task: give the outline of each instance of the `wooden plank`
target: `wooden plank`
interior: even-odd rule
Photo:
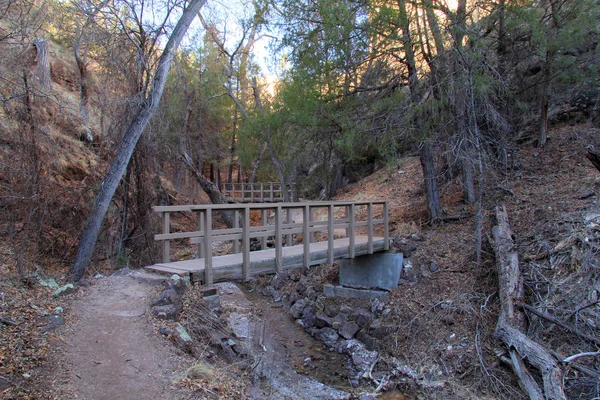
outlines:
[[[168,239],[164,239],[166,240],[163,240],[163,246],[162,261],[168,263],[170,260],[170,242]],[[170,216],[169,212],[164,212],[163,215],[163,222],[162,226],[163,230],[163,234],[169,234],[170,226]]]
[[[367,207],[368,213],[368,244],[369,254],[373,254],[373,204],[369,202]]]
[[[206,285],[213,285],[213,279],[212,266],[213,262],[212,249],[212,213],[209,209],[205,214],[204,222],[205,222],[204,228],[205,234],[205,243],[204,241],[205,250],[204,267],[205,279],[204,281]]]
[[[275,210],[275,271],[280,274],[282,267],[282,241],[281,226],[282,222],[281,220],[282,216],[281,213],[282,209],[279,205]]]
[[[234,213],[234,227],[235,229],[239,229],[239,219],[240,215],[239,214],[239,210],[235,210]],[[233,253],[239,253],[240,251],[240,243],[238,239],[233,240],[233,250],[232,248]]]
[[[265,227],[267,224],[267,218],[266,209],[262,209],[261,212],[261,219],[262,227]],[[266,249],[267,237],[265,236],[261,236],[261,249]]]
[[[389,223],[388,206],[388,202],[386,201],[383,206],[384,234],[384,247],[385,251],[389,251]]]
[[[310,206],[306,205],[303,209],[303,220],[304,224],[303,231],[303,255],[304,253],[303,261],[305,266],[308,266],[309,255],[310,249],[310,241],[309,224],[308,222],[310,218]]]
[[[198,230],[203,232],[202,233],[204,234],[203,227],[204,229],[204,212],[202,211],[198,211]],[[198,243],[197,250],[198,258],[203,258],[204,254],[203,244],[203,240],[199,240]]]
[[[333,264],[334,257],[333,252],[334,254],[334,237],[333,222],[335,217],[334,212],[334,206],[329,204],[328,211],[328,264]]]
[[[354,219],[355,221],[355,207],[353,204],[349,206],[350,210],[348,211],[350,212],[349,216],[350,220],[349,225],[348,243],[349,249],[349,257],[351,258],[355,258],[355,243],[356,233]]]
[[[243,254],[242,275],[245,280],[249,277],[250,255],[250,239],[249,235],[250,219],[250,208],[246,207],[243,212],[243,233],[242,244]]]

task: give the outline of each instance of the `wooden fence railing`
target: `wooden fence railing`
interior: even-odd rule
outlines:
[[[281,183],[277,182],[261,182],[259,183],[221,183],[221,191],[224,197],[230,201],[243,203],[256,202],[264,203],[265,202],[284,202],[284,197]],[[294,191],[289,187],[287,188],[289,197],[291,199]]]
[[[162,263],[170,263],[170,241],[177,239],[187,239],[198,245],[198,258],[204,258],[205,278],[204,282],[210,285],[213,281],[212,274],[213,242],[233,241],[232,252],[243,254],[242,273],[245,280],[249,277],[250,253],[250,241],[254,238],[259,240],[261,249],[267,248],[267,239],[272,237],[275,250],[275,271],[280,272],[282,264],[282,249],[284,245],[284,238],[287,245],[292,245],[292,234],[303,234],[303,257],[304,265],[308,265],[311,242],[327,240],[327,261],[333,264],[334,254],[334,230],[343,231],[348,239],[348,257],[355,258],[355,240],[359,232],[367,236],[367,247],[369,255],[373,253],[373,242],[375,226],[379,226],[378,231],[384,239],[384,250],[389,250],[389,222],[387,201],[371,201],[343,202],[319,202],[260,204],[228,204],[208,205],[156,206],[152,210],[162,214],[162,233],[155,235],[154,239],[162,242]],[[170,213],[190,212],[196,214],[197,230],[191,231],[171,232]],[[230,212],[234,214],[234,228],[216,229],[213,224],[215,212]],[[253,226],[250,221],[252,211],[260,213],[260,221]]]

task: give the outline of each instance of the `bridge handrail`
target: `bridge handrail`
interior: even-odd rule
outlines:
[[[221,191],[224,197],[231,200],[243,202],[250,201],[258,201],[263,202],[267,201],[274,202],[280,202],[284,201],[284,197],[281,182],[255,182],[253,183],[221,183]],[[293,190],[292,186],[289,184],[287,190],[290,197],[292,196]]]
[[[153,211],[162,214],[162,233],[155,235],[153,240],[162,241],[162,260],[164,264],[170,261],[170,240],[187,239],[198,244],[198,257],[204,258],[205,270],[205,283],[210,285],[213,281],[212,262],[212,244],[216,241],[233,241],[233,253],[240,253],[240,240],[243,254],[242,273],[245,279],[249,277],[250,251],[250,238],[260,238],[261,249],[265,249],[268,237],[275,236],[275,270],[280,273],[282,264],[282,238],[286,237],[287,246],[292,243],[292,234],[303,233],[304,255],[304,264],[308,265],[310,249],[310,244],[315,242],[314,232],[327,231],[328,253],[328,262],[333,264],[334,252],[334,229],[345,229],[349,242],[349,256],[354,259],[356,228],[366,226],[368,241],[367,246],[369,255],[373,253],[374,225],[383,225],[384,245],[385,250],[389,250],[389,228],[388,201],[367,200],[365,201],[305,202],[268,204],[264,203],[242,204],[216,204],[165,206],[154,206]],[[179,213],[182,212],[197,212],[198,231],[170,232],[170,213]],[[213,212],[233,212],[234,228],[214,229],[212,225]],[[250,226],[250,211],[261,211],[261,226]],[[293,222],[291,212],[295,209],[302,209],[302,223]],[[327,209],[326,220],[315,220],[315,209]],[[360,208],[366,208],[366,221],[356,220]],[[268,224],[268,210],[274,211],[274,224]],[[373,211],[374,207],[381,208],[381,218],[375,219]],[[335,211],[340,208],[344,209],[344,216],[336,219]]]

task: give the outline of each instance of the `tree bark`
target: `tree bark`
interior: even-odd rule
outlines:
[[[494,239],[501,311],[494,334],[494,338],[504,344],[511,354],[511,363],[515,372],[519,378],[522,386],[527,392],[531,399],[550,399],[555,400],[566,399],[563,388],[563,371],[555,358],[546,348],[527,337],[522,331],[524,324],[524,315],[517,310],[517,303],[524,295],[523,284],[519,266],[515,243],[509,225],[507,212],[505,207],[496,207],[497,224],[492,231]],[[525,365],[525,360],[539,371],[542,377],[543,391]]]
[[[129,162],[136,145],[146,126],[159,104],[164,88],[170,66],[175,53],[193,20],[207,0],[191,0],[183,12],[172,33],[159,59],[157,69],[154,76],[151,89],[147,96],[140,104],[131,122],[126,130],[107,175],[102,184],[82,233],[74,263],[70,267],[68,275],[71,280],[78,281],[82,278],[89,263],[105,216],[112,198]]]
[[[431,221],[434,222],[438,220],[441,216],[443,211],[441,205],[437,183],[433,150],[431,142],[425,140],[422,144],[420,159],[423,171],[428,207]]]
[[[218,186],[207,178],[203,176],[202,172],[195,167],[193,162],[187,154],[180,155],[180,157],[190,172],[210,199],[212,204],[228,204],[227,200],[220,191]],[[230,212],[221,212],[227,226],[230,228],[234,227],[233,218]]]
[[[48,55],[48,44],[46,40],[41,38],[38,38],[33,41],[33,43],[36,49],[35,71],[35,75],[39,84],[39,89],[46,91],[51,90],[51,84],[50,67]]]

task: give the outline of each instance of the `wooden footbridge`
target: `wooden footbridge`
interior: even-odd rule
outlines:
[[[261,182],[259,183],[225,183],[221,184],[221,191],[224,197],[231,203],[247,203],[284,202],[284,191],[280,182]],[[287,190],[289,198],[292,198],[292,189],[288,187]]]
[[[162,233],[155,235],[155,240],[162,242],[163,262],[145,268],[166,273],[188,275],[194,280],[210,285],[214,282],[241,279],[245,280],[257,274],[278,272],[287,269],[333,262],[340,258],[351,258],[389,249],[388,218],[388,203],[384,201],[362,201],[358,202],[330,202],[234,204],[170,206],[154,206],[154,211],[162,215]],[[171,261],[171,243],[174,239],[197,245],[197,258],[180,261]],[[197,230],[172,232],[171,216],[175,213],[191,214],[197,223]],[[232,228],[215,228],[214,221],[217,213],[232,213],[234,224]],[[215,246],[223,247],[231,243],[231,254],[214,255]],[[251,244],[259,249],[251,251]]]

